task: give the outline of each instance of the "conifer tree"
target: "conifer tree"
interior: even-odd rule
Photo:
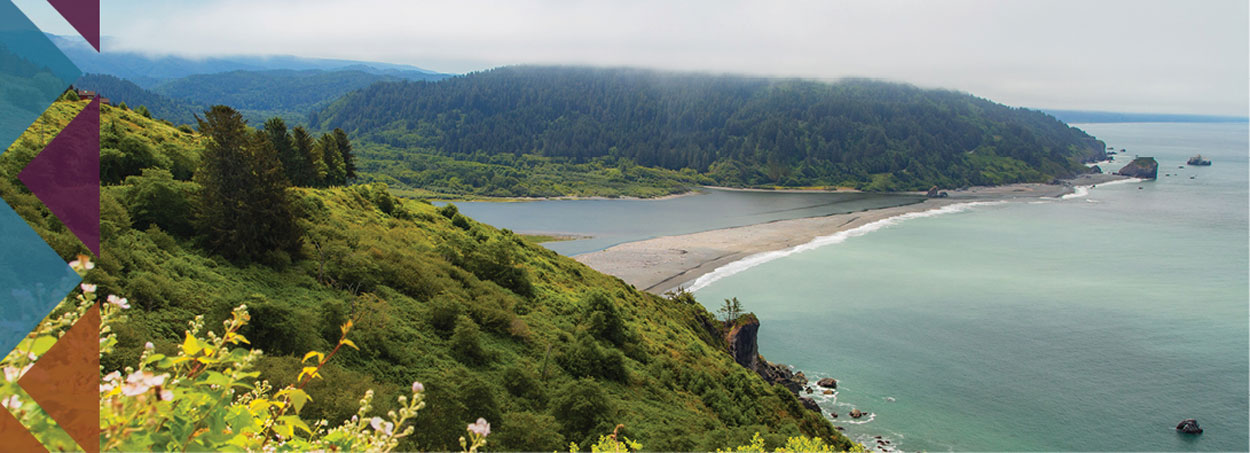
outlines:
[[[326,168],[326,172],[321,185],[324,186],[332,186],[345,184],[346,178],[346,170],[338,144],[333,134],[328,133],[323,135],[317,142],[316,147],[319,149]]]
[[[211,108],[202,119],[197,117],[200,130],[208,139],[194,178],[201,188],[196,200],[196,227],[207,249],[237,262],[248,262],[263,257],[273,251],[294,252],[298,249],[301,234],[295,221],[287,192],[289,186],[274,148],[264,132],[249,130],[240,114],[231,108],[219,105]]]
[[[264,123],[264,131],[275,150],[288,180],[293,184],[300,185],[298,171],[300,166],[298,160],[304,158],[295,152],[295,148],[292,141],[292,137],[283,119],[279,117],[272,117]]]
[[[353,180],[356,176],[356,167],[354,161],[353,149],[347,134],[340,128],[336,128],[333,133],[341,158],[344,164],[345,176],[345,180]]]
[[[293,184],[300,186],[314,186],[319,184],[321,178],[318,168],[323,166],[319,155],[315,155],[315,148],[312,136],[301,126],[296,126],[291,131],[292,153],[300,157],[296,160],[297,165],[293,172],[295,176],[292,180]],[[320,172],[324,175],[324,168]]]

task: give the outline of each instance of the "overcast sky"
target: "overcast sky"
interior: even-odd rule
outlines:
[[[458,73],[520,63],[623,65],[670,69],[829,79],[852,76],[879,78],[964,91],[1010,105],[1043,108],[1247,116],[1250,80],[1250,13],[1245,0],[1169,1],[944,0],[940,1],[744,1],[722,0],[691,1],[459,0],[431,2],[415,0],[102,0],[102,32],[115,38],[103,50],[133,50],[149,53],[191,55],[279,54],[404,63],[438,71]],[[43,0],[15,0],[40,27],[61,34],[74,34]]]

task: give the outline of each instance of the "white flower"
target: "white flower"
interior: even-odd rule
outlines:
[[[11,410],[15,410],[19,409],[22,403],[17,395],[13,395],[8,398],[4,398],[3,400],[0,400],[0,405]]]
[[[145,393],[151,388],[163,385],[168,375],[164,374],[158,376],[148,371],[136,371],[127,377],[125,383],[122,387],[122,393],[127,396],[136,396]]]
[[[414,394],[419,393],[424,391],[424,387],[422,383],[418,381],[414,381],[412,385],[412,390]]]
[[[6,366],[3,370],[5,379],[9,382],[13,382],[20,378],[20,371],[18,368],[11,366]]]
[[[79,259],[70,262],[68,265],[76,270],[89,270],[94,269],[95,265],[87,256],[83,255],[79,255]]]
[[[174,397],[174,395],[172,391],[167,389],[165,389],[161,391],[160,396],[161,400],[166,401],[172,401]]]
[[[131,307],[130,306],[127,299],[118,297],[114,295],[109,295],[107,298],[107,302],[116,306],[123,309],[127,309]]]
[[[380,417],[375,416],[371,420],[370,424],[376,432],[377,431],[381,432],[389,436],[392,434],[394,426],[392,422],[385,421]]]
[[[154,348],[154,344],[151,342],[146,342],[144,348],[147,350],[153,350]]]
[[[467,430],[471,432],[475,433],[483,437],[489,436],[490,430],[490,424],[483,418],[479,418],[476,422],[467,426]]]
[[[94,293],[97,289],[97,284],[83,283],[79,285],[84,293]]]

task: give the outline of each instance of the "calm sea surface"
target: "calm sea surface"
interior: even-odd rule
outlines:
[[[878,434],[905,450],[1009,451],[1086,450],[1247,451],[1250,332],[1248,269],[1247,124],[1093,124],[1079,126],[1127,154],[1103,169],[1116,170],[1135,155],[1155,157],[1161,163],[1159,180],[1103,185],[1064,200],[977,205],[946,214],[906,220],[842,242],[791,255],[730,275],[716,275],[695,294],[711,308],[721,299],[736,296],[761,318],[760,350],[768,359],[789,364],[813,377],[831,376],[840,380],[838,395],[817,399],[852,436],[872,447]],[[1179,435],[1173,427],[1185,418],[1196,418],[1206,432],[1198,436]],[[1176,168],[1198,152],[1215,163],[1211,167]],[[852,407],[874,414],[855,425],[846,414]]]

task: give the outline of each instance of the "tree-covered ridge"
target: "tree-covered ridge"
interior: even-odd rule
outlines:
[[[229,105],[241,112],[250,122],[257,123],[272,116],[281,116],[294,123],[303,123],[306,115],[349,92],[378,82],[389,81],[437,80],[445,76],[411,71],[395,71],[384,74],[357,69],[329,70],[276,70],[254,71],[242,70],[205,74],[196,74],[161,82],[152,88],[153,92],[194,105]]]
[[[127,80],[104,74],[85,74],[74,83],[76,88],[94,91],[109,99],[112,104],[124,103],[131,107],[137,107],[142,106],[149,110],[153,117],[170,121],[176,124],[195,124],[194,114],[202,109],[195,104],[180,100],[176,100],[145,89]]]
[[[309,118],[319,128],[341,128],[363,140],[399,147],[419,147],[464,160],[482,160],[476,156],[531,154],[581,163],[601,156],[629,159],[640,165],[677,170],[689,168],[726,185],[847,186],[875,190],[920,189],[936,184],[944,187],[1048,180],[1083,172],[1079,161],[1099,156],[1104,147],[1092,137],[1041,112],[1011,108],[963,93],[864,80],[847,80],[834,83],[657,72],[644,70],[522,66],[501,68],[433,82],[379,83],[348,95]]]
[[[103,109],[104,134],[153,154],[152,164],[103,188],[101,203],[102,256],[85,278],[95,292],[125,297],[131,307],[126,320],[115,323],[116,348],[101,360],[104,375],[156,354],[176,358],[184,349],[187,323],[202,314],[204,326],[221,326],[241,304],[247,306],[250,321],[237,332],[266,353],[251,365],[261,378],[284,384],[300,373],[305,352],[331,350],[342,337],[341,327],[353,319],[350,339],[360,350],[343,348],[304,389],[311,397],[299,415],[306,420],[327,419],[333,427],[355,414],[366,389],[374,389],[374,414],[397,408],[397,397],[413,394],[413,381],[424,382],[425,408],[414,420],[417,431],[398,445],[399,450],[457,450],[456,439],[480,416],[492,423],[490,449],[531,451],[565,449],[570,441],[587,446],[622,423],[621,435],[657,450],[706,450],[751,443],[756,431],[770,448],[784,446],[793,435],[819,436],[840,450],[854,447],[818,414],[804,409],[792,393],[737,365],[727,353],[719,323],[700,304],[650,295],[515,235],[468,219],[454,208],[395,198],[383,184],[328,188],[287,187],[275,182],[284,171],[270,134],[280,129],[243,127],[237,112],[221,106],[203,114],[205,135],[188,133],[120,108]],[[86,249],[15,177],[0,178],[0,193],[67,261]],[[39,149],[41,139],[33,127],[0,160],[8,175],[14,175]],[[59,129],[87,102],[57,102],[46,117]],[[174,151],[187,153],[195,163],[191,178],[178,178],[166,165]],[[220,200],[256,204],[227,221]],[[256,181],[244,181],[227,162],[267,174]],[[248,253],[220,256],[223,238],[232,238]],[[256,217],[289,215],[295,227]],[[286,235],[275,241],[257,240],[268,234]],[[284,202],[267,197],[280,188]],[[262,211],[265,203],[286,208]]]

